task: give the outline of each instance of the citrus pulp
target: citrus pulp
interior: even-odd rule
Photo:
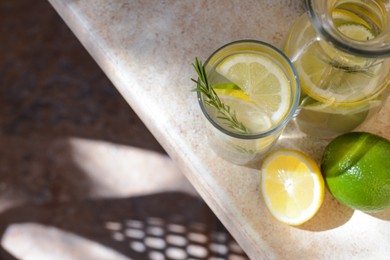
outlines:
[[[266,205],[270,212],[277,220],[290,225],[300,225],[313,217],[320,207],[323,201],[324,195],[324,182],[320,170],[315,161],[306,155],[298,151],[281,149],[269,154],[264,160],[260,172],[261,184],[261,192]]]

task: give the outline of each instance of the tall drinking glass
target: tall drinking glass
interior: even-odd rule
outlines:
[[[211,99],[198,91],[198,100],[205,119],[205,126],[207,130],[209,143],[212,149],[221,157],[236,164],[245,164],[255,162],[274,144],[287,124],[292,118],[297,108],[300,94],[299,82],[294,67],[287,57],[278,49],[266,43],[252,40],[244,40],[230,43],[220,48],[213,53],[204,64],[210,84],[224,106],[215,105]]]

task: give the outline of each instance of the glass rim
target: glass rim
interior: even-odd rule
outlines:
[[[379,40],[367,42],[369,41],[364,42],[354,41],[346,37],[333,26],[333,23],[326,24],[324,27],[323,21],[316,12],[313,2],[315,0],[305,0],[306,10],[309,17],[312,22],[313,26],[322,37],[326,40],[331,42],[338,48],[348,53],[366,57],[390,57],[390,44],[385,45]]]
[[[294,76],[295,77],[289,77],[289,81],[295,81],[296,89],[296,94],[290,107],[289,113],[285,116],[283,120],[273,127],[265,131],[259,133],[249,134],[240,134],[236,132],[233,132],[220,126],[208,113],[203,102],[202,93],[197,92],[197,98],[203,113],[209,122],[217,129],[223,133],[232,137],[240,139],[247,139],[247,140],[263,138],[268,136],[284,128],[287,123],[292,119],[295,113],[298,108],[300,96],[300,84],[297,72],[292,62],[281,50],[274,46],[266,42],[260,41],[259,40],[245,39],[231,42],[224,45],[220,47],[212,53],[204,63],[205,67],[213,57],[220,51],[230,46],[238,44],[247,43],[251,43],[261,45],[271,49],[277,54],[285,61],[286,61]],[[290,82],[290,89],[293,84],[294,83]]]

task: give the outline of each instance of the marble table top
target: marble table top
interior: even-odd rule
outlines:
[[[234,165],[219,158],[208,147],[200,109],[196,99],[196,94],[190,91],[195,87],[190,78],[196,76],[191,65],[195,57],[205,60],[215,49],[229,42],[244,39],[253,39],[265,41],[278,47],[282,47],[283,41],[293,23],[304,11],[303,0],[244,1],[226,0],[137,1],[131,0],[48,0],[159,142],[249,256],[253,259],[277,259],[281,258],[298,259],[321,259],[340,258],[379,259],[390,258],[390,211],[374,214],[368,214],[352,210],[337,203],[330,194],[326,193],[324,203],[313,219],[298,227],[287,226],[274,220],[267,211],[259,193],[259,170],[255,167],[247,167]],[[298,132],[291,122],[274,149],[282,147],[300,150],[310,155],[318,162],[328,141],[310,138]],[[382,135],[390,140],[390,100],[377,115],[359,129]]]

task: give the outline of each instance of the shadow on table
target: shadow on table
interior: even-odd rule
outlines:
[[[200,199],[181,193],[163,193],[122,199],[91,199],[95,190],[99,190],[99,183],[76,164],[74,151],[70,149],[68,139],[75,137],[88,140],[97,140],[154,151],[166,155],[165,151],[154,138],[70,31],[47,1],[5,0],[0,3],[0,32],[7,36],[0,48],[4,54],[0,62],[0,174],[0,233],[3,237],[11,224],[36,223],[64,230],[107,246],[135,259],[146,259],[151,252],[166,254],[173,251],[169,247],[176,248],[176,252],[197,256],[206,255],[226,256],[230,254],[244,255],[213,214]],[[15,259],[10,254],[0,247],[0,259]],[[111,183],[109,175],[105,183]],[[86,158],[76,158],[82,161]]]
[[[7,260],[17,260],[17,258],[12,255],[1,246],[0,247],[0,259]]]
[[[307,222],[296,228],[314,231],[322,231],[336,228],[348,222],[353,215],[355,211],[341,204],[331,195],[329,191],[325,187],[325,195],[323,203],[315,216]],[[305,135],[299,131],[295,121],[287,126],[285,131],[278,142],[278,147],[274,149],[283,148],[298,150],[306,154],[315,160],[318,166],[320,165],[322,154],[325,148],[332,139],[321,139]],[[369,214],[373,217],[384,220],[390,220],[390,210]]]
[[[120,199],[87,200],[83,201],[41,205],[24,205],[16,208],[12,208],[0,215],[1,230],[2,235],[10,224],[35,223],[58,228],[97,242],[126,256],[136,259],[206,259],[213,257],[220,259],[247,259],[246,255],[222,225],[215,217],[211,210],[199,198],[180,192],[170,192]],[[14,259],[3,251],[3,259]]]
[[[317,231],[322,231],[331,229],[336,228],[348,222],[355,212],[356,211],[343,205],[336,201],[336,200],[330,193],[326,191],[324,202],[323,204],[317,213],[312,219],[298,227],[298,228],[306,230]],[[379,212],[371,213],[364,213],[378,219],[386,221],[390,221],[390,209]]]
[[[337,202],[335,198],[326,190],[324,199],[323,203],[318,211],[314,217],[305,223],[297,227],[301,229],[313,231],[323,231],[333,229],[343,225],[348,222],[353,215],[354,214],[354,210],[347,207]]]
[[[376,218],[384,220],[390,221],[390,209],[386,209],[388,210],[380,211],[382,212],[368,213],[368,214]]]

